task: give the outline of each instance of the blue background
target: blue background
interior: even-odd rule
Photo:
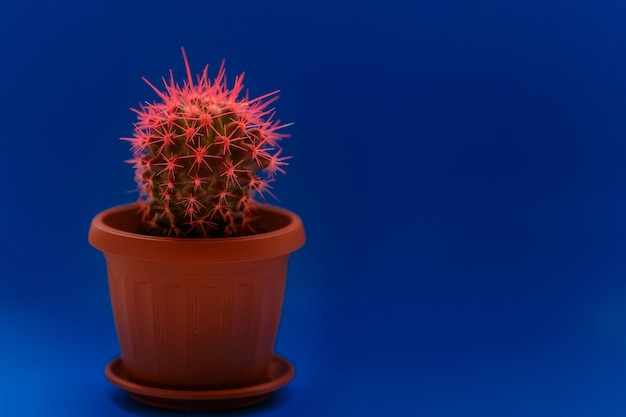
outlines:
[[[626,416],[626,3],[621,1],[404,1],[214,2],[101,2],[4,0],[0,6],[0,135],[1,141],[0,233],[5,242],[0,254],[0,416],[184,416],[138,405],[104,379],[103,366],[119,352],[110,309],[104,258],[86,242],[90,219],[102,209],[136,200],[128,144],[117,139],[132,134],[133,113],[127,109],[155,97],[140,76],[157,82],[171,67],[180,80],[185,74],[179,47],[185,46],[195,73],[209,62],[214,71],[224,57],[231,77],[245,70],[252,97],[281,88],[277,109],[282,120],[296,122],[283,146],[292,158],[287,173],[275,183],[276,203],[301,215],[308,230],[308,244],[292,257],[282,324],[276,350],[296,364],[297,378],[266,404],[239,413],[282,416]]]

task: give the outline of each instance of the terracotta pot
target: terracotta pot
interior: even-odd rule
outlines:
[[[293,378],[293,366],[273,352],[282,309],[289,255],[304,244],[305,237],[301,219],[287,210],[262,204],[255,208],[259,226],[263,226],[267,232],[245,237],[193,239],[154,237],[136,233],[141,225],[135,204],[110,209],[99,214],[92,220],[88,242],[105,253],[112,308],[122,356],[110,363],[106,373],[111,382],[125,389],[135,398],[148,404],[170,408],[194,408],[203,409],[230,408],[260,401]]]

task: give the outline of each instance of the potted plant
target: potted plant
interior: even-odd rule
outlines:
[[[162,91],[143,78],[159,97],[158,101],[144,104],[134,111],[138,117],[132,138],[122,138],[130,142],[140,198],[137,203],[111,208],[95,216],[90,228],[88,241],[106,257],[111,303],[122,356],[107,364],[105,373],[110,382],[126,391],[137,400],[153,406],[177,409],[220,409],[242,407],[262,401],[294,377],[293,365],[273,352],[282,309],[288,257],[305,242],[302,221],[292,212],[254,200],[269,193],[276,174],[284,172],[287,157],[281,155],[280,140],[286,136],[270,105],[277,97],[275,92],[253,99],[243,94],[243,74],[235,78],[233,88],[228,88],[223,63],[213,81],[208,77],[208,67],[194,80],[183,48],[187,78],[182,84],[175,81],[171,71]]]

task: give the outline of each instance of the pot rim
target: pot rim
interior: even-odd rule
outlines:
[[[288,210],[267,204],[255,204],[254,209],[262,216],[270,216],[281,219],[283,226],[271,231],[247,236],[216,238],[185,238],[152,236],[126,231],[111,225],[114,219],[116,223],[138,223],[138,203],[131,203],[110,208],[99,213],[93,219],[90,226],[88,240],[91,245],[107,254],[157,261],[178,262],[234,262],[270,258],[289,254],[303,246],[305,239],[304,228],[300,217]]]

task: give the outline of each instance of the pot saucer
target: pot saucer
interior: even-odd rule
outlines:
[[[263,401],[270,397],[273,392],[281,388],[291,381],[295,374],[293,364],[281,357],[275,354],[269,367],[266,381],[252,386],[238,388],[217,390],[180,390],[159,388],[143,385],[130,381],[123,367],[121,358],[116,358],[106,366],[105,375],[112,384],[126,391],[134,400],[155,407],[178,410],[192,410],[215,411],[247,407]]]

